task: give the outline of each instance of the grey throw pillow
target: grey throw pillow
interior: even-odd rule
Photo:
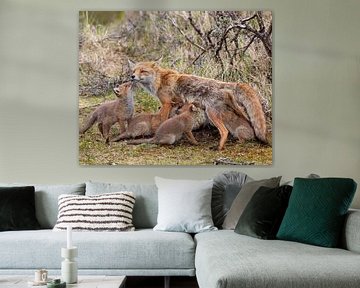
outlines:
[[[213,219],[215,227],[221,228],[225,218],[234,200],[239,192],[241,188],[245,183],[254,180],[244,173],[235,171],[227,171],[217,175],[214,179],[214,183],[212,191],[212,204],[211,202],[212,214]]]
[[[262,186],[272,188],[278,187],[282,176],[277,177],[255,181],[250,182],[243,185],[237,196],[233,202],[230,209],[225,218],[222,227],[228,230],[234,230],[243,212],[250,200],[258,189]]]
[[[153,230],[195,233],[216,230],[218,229],[214,227],[211,213],[211,200],[213,180],[205,180],[201,181],[189,180],[184,180],[166,179],[158,177],[155,177],[155,182],[158,189],[158,200],[159,210],[157,220],[157,224]]]

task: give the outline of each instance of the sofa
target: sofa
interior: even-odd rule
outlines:
[[[133,212],[133,221],[136,231],[118,232],[73,232],[73,244],[79,248],[77,260],[80,274],[107,275],[150,276],[165,276],[165,286],[169,286],[169,276],[196,276],[200,288],[265,287],[360,287],[360,210],[348,210],[343,228],[341,248],[327,248],[290,241],[278,240],[265,240],[238,234],[231,230],[220,229],[196,234],[181,232],[153,231],[153,227],[157,224],[158,204],[158,193],[156,184],[131,184],[88,182],[83,184],[69,185],[35,185],[36,216],[42,228],[36,230],[6,231],[0,232],[0,275],[19,274],[32,274],[35,269],[46,268],[50,275],[59,275],[62,258],[60,254],[61,247],[66,247],[66,232],[52,231],[57,219],[57,199],[60,194],[89,195],[121,191],[131,191],[137,196]],[[2,187],[15,185],[2,183]]]

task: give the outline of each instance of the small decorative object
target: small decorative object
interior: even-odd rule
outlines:
[[[66,288],[66,282],[61,282],[61,280],[59,279],[55,279],[52,281],[47,283],[47,288]]]
[[[61,249],[61,255],[64,259],[61,264],[61,279],[67,283],[69,283],[67,284],[77,283],[77,263],[74,258],[78,255],[77,251],[77,247],[72,246],[72,227],[68,225],[67,230],[67,247]],[[63,286],[58,286],[61,287]]]
[[[72,226],[68,225],[70,226],[67,226],[67,246],[68,250],[70,248],[72,248]]]
[[[35,282],[46,282],[47,280],[48,275],[48,271],[45,269],[39,269],[41,270],[36,270],[35,273]]]
[[[33,281],[28,281],[28,286],[41,286],[46,285],[49,280],[48,277],[48,271],[45,269],[40,269],[35,271],[35,276]]]

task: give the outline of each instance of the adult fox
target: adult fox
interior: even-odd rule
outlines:
[[[159,98],[162,105],[160,112],[162,121],[167,120],[173,103],[179,103],[184,98],[189,101],[193,100],[198,102],[205,108],[214,106],[215,102],[219,102],[226,94],[224,90],[232,92],[236,103],[233,103],[232,107],[238,115],[249,119],[254,130],[256,137],[263,142],[267,143],[266,134],[266,122],[264,112],[263,112],[259,97],[253,88],[244,83],[224,82],[213,79],[187,74],[183,74],[171,69],[166,69],[159,66],[157,62],[142,62],[134,63],[129,60],[129,65],[132,72],[131,78],[153,95]],[[225,125],[221,120],[217,118],[215,113],[208,113],[208,117],[217,128],[222,136]],[[245,106],[245,112],[240,105]],[[219,149],[223,149],[222,144]]]

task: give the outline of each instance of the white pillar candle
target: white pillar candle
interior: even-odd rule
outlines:
[[[68,249],[72,248],[72,226],[68,225],[70,226],[67,226],[67,247]]]

